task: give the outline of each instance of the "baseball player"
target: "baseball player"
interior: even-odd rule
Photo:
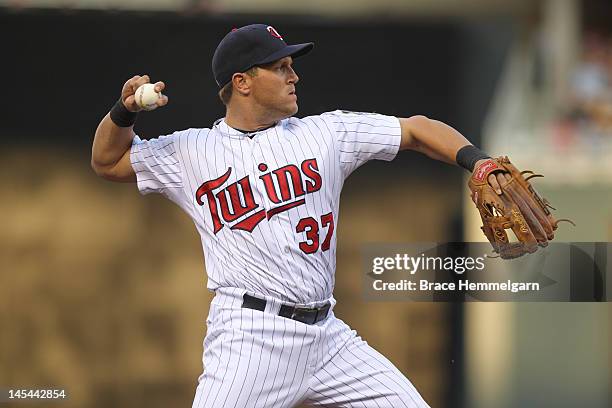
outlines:
[[[148,75],[132,77],[123,87],[119,101],[101,121],[95,133],[92,152],[92,167],[99,176],[118,182],[136,182],[141,194],[160,193],[177,204],[192,218],[201,237],[208,280],[207,287],[215,293],[210,309],[204,342],[203,365],[192,407],[291,407],[301,403],[320,406],[412,408],[428,406],[411,382],[388,360],[371,347],[333,313],[335,302],[333,295],[340,193],[345,179],[357,168],[371,159],[392,160],[400,150],[414,149],[442,162],[457,163],[470,170],[487,157],[452,127],[423,116],[399,118],[378,114],[334,111],[299,119],[293,116],[298,112],[296,88],[299,78],[293,67],[293,60],[312,51],[313,43],[287,45],[280,33],[269,25],[255,24],[232,30],[219,43],[211,64],[221,100],[226,106],[226,115],[209,128],[183,130],[146,141],[135,135],[133,128],[139,108],[133,94],[139,86],[150,81]],[[156,102],[159,108],[169,103],[165,95]],[[165,83],[155,82],[156,91],[164,91]],[[500,189],[496,178],[490,177],[492,188]]]

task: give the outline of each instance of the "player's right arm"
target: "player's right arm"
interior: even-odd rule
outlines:
[[[135,134],[132,126],[126,127],[120,127],[112,121],[109,112],[101,121],[96,130],[92,148],[91,166],[97,175],[111,181],[120,182],[136,182],[136,176],[130,161],[130,150]],[[131,112],[138,112],[142,109],[136,104],[134,96],[136,89],[143,84],[150,82],[149,75],[134,76],[124,84],[121,94],[121,100],[126,109]],[[156,91],[161,92],[165,87],[164,82],[156,82],[155,87]],[[164,96],[157,103],[158,107],[166,105],[168,101],[168,97]]]

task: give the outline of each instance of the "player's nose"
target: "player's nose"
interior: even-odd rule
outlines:
[[[290,83],[294,83],[294,84],[298,82],[299,81],[299,77],[293,68],[294,67],[289,67],[290,71]]]

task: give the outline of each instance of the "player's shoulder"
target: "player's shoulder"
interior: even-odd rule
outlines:
[[[208,128],[186,128],[188,129],[180,130],[175,132],[177,138],[184,138],[191,139],[203,137],[208,137],[212,129]]]
[[[319,121],[324,123],[331,128],[338,128],[343,129],[346,124],[367,124],[374,126],[388,122],[393,122],[398,121],[396,117],[374,112],[353,111],[344,109],[336,109],[338,110],[328,111],[318,115],[308,116],[301,119],[293,118],[295,122],[290,122],[298,125],[301,123],[306,123]]]
[[[320,114],[307,116],[301,118],[297,117],[291,117],[283,121],[286,129],[293,132],[297,131],[297,129],[301,129],[302,131],[312,133],[312,131],[317,129],[323,133],[327,130],[330,131],[341,131],[345,130],[346,126],[350,124],[361,123],[367,123],[374,126],[381,121],[392,119],[392,117],[383,115],[373,112],[365,112],[353,111],[342,109],[335,109],[337,110],[327,111]]]
[[[186,128],[188,129],[178,130],[173,132],[173,135],[178,138],[193,138],[204,137],[208,136],[212,129],[208,128]]]
[[[297,140],[306,144],[315,143],[320,144],[319,140],[328,141],[323,144],[329,146],[334,142],[338,129],[329,120],[324,114],[319,114],[302,117],[292,117],[282,120],[283,134],[289,140]]]
[[[310,125],[317,122],[326,122],[333,121],[335,117],[342,115],[346,115],[349,111],[337,109],[337,110],[330,111],[324,112],[319,114],[306,116],[301,118],[297,117],[291,117],[285,120],[288,126],[305,126]]]
[[[383,118],[388,118],[393,117],[388,115],[376,112],[346,110],[344,109],[340,109],[332,111],[322,114],[331,117],[337,120],[366,120],[370,119],[373,120],[377,120]]]
[[[375,119],[383,117],[390,117],[390,116],[376,112],[356,111],[342,109],[331,110],[317,115],[309,116],[297,120],[314,120],[318,119],[331,120],[345,120],[359,118],[370,118]]]
[[[163,142],[161,141],[169,142],[173,141],[173,142],[192,139],[202,137],[207,137],[211,130],[210,128],[189,128],[185,129],[172,131],[166,134],[158,135],[150,137],[147,137],[147,135],[142,136],[142,135],[137,136],[138,141],[154,141]]]

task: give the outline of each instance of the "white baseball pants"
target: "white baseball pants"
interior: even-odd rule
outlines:
[[[429,407],[408,379],[387,359],[371,347],[331,312],[326,320],[310,325],[276,315],[281,303],[266,296],[267,304],[265,312],[241,307],[244,290],[224,288],[217,291],[212,303],[207,321],[208,330],[205,338],[203,359],[204,371],[200,376],[192,408],[294,407],[302,402],[308,405],[329,407],[418,408]]]

